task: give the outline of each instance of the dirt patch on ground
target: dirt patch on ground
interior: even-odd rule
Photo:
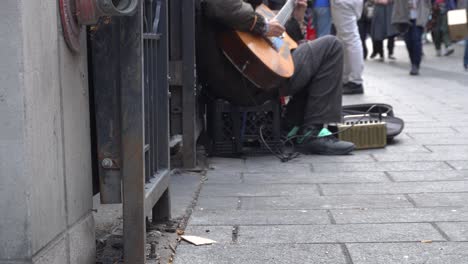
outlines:
[[[200,177],[200,181],[198,185],[192,192],[188,200],[190,204],[185,203],[185,212],[182,217],[175,218],[163,223],[153,223],[148,220],[146,224],[147,235],[146,236],[146,263],[151,264],[171,264],[177,247],[180,241],[180,234],[182,236],[189,218],[196,204],[202,183],[205,179],[205,171],[198,171],[197,173]],[[109,207],[112,209],[105,209],[111,213],[104,214],[104,218],[113,218],[113,221],[100,221],[106,223],[97,225],[96,230],[96,264],[114,264],[123,263],[123,222],[121,214],[121,209],[117,207]],[[177,195],[177,193],[172,194]]]

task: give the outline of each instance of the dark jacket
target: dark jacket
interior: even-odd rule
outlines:
[[[391,20],[393,9],[393,3],[386,4],[375,4],[374,13],[372,19],[370,34],[373,40],[379,41],[397,35],[398,33],[395,27],[392,25]]]
[[[271,98],[272,94],[266,94],[261,90],[257,88],[246,79],[242,77],[241,73],[229,62],[218,45],[217,38],[218,33],[231,29],[249,32],[255,20],[255,16],[257,15],[257,24],[252,32],[255,34],[261,34],[264,24],[261,15],[256,14],[252,5],[241,0],[205,0],[201,8],[201,18],[197,27],[197,69],[200,82],[209,96],[225,99],[237,105],[246,105],[259,104]],[[289,32],[296,31],[300,31],[299,24],[291,19],[287,26]]]

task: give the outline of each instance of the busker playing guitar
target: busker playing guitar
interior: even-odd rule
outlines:
[[[347,154],[354,150],[354,144],[336,139],[323,125],[341,122],[342,96],[343,49],[339,40],[333,36],[326,36],[310,42],[305,42],[301,28],[307,6],[307,0],[297,0],[292,16],[283,27],[278,21],[268,21],[261,15],[255,12],[255,7],[263,2],[258,0],[243,1],[239,0],[203,0],[201,8],[202,16],[201,23],[198,27],[197,44],[197,64],[200,80],[212,96],[225,99],[236,105],[258,105],[270,99],[279,97],[281,87],[282,93],[292,97],[287,107],[285,122],[287,127],[291,128],[295,126],[301,127],[300,134],[309,136],[301,139],[299,148],[303,153],[330,155],[342,155]],[[294,74],[275,89],[267,90],[258,88],[243,76],[239,70],[224,55],[219,43],[219,34],[230,30],[234,30],[246,32],[266,37],[279,37],[286,31],[296,42],[301,43],[292,53],[292,59],[294,63]]]

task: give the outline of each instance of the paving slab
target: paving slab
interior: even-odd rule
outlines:
[[[415,139],[414,139],[417,143],[422,144],[443,145],[464,145],[468,144],[468,137],[460,137],[452,135],[440,134],[439,136],[441,137],[432,137],[432,135],[426,134],[414,134]]]
[[[443,162],[423,162],[425,161],[417,162],[404,162],[401,161],[397,162],[383,162],[361,163],[349,163],[345,164],[337,163],[327,163],[313,164],[313,172],[325,172],[348,171],[356,171],[354,172],[363,171],[421,171],[432,170],[436,171],[445,170],[450,170],[454,169],[447,164]],[[468,165],[468,163],[464,165]]]
[[[449,237],[451,241],[461,241],[468,242],[468,217],[466,217],[461,221],[466,221],[464,222],[453,222],[437,223],[437,226]]]
[[[461,206],[459,207],[467,206],[468,197],[468,193],[433,193],[429,194],[410,194],[408,195],[414,202],[418,207],[427,207],[448,206]]]
[[[240,203],[240,199],[237,197],[218,197],[214,198],[210,197],[199,197],[195,209],[198,210],[233,210],[238,208]]]
[[[468,207],[438,207],[436,208],[400,208],[372,209],[362,210],[358,209],[340,210],[330,210],[333,217],[337,224],[362,223],[386,223],[421,222],[419,223],[428,222],[457,221],[468,221]]]
[[[229,158],[211,158],[209,164],[210,169],[214,171],[216,171],[222,174],[228,172],[232,172],[232,171],[236,172],[241,171],[245,169],[245,160],[243,159]]]
[[[398,182],[402,181],[416,181],[414,182],[421,181],[461,181],[466,179],[465,175],[466,173],[459,171],[405,171],[403,172],[388,172],[391,179]]]
[[[452,167],[456,169],[457,170],[468,170],[468,161],[448,161],[447,163]]]
[[[455,152],[459,152],[465,154],[468,158],[468,145],[435,145],[427,144],[429,145],[425,145],[425,147],[435,153],[442,153]]]
[[[262,173],[273,172],[296,173],[306,173],[311,171],[311,165],[307,164],[281,163],[277,158],[272,157],[267,161],[257,160],[253,161],[251,160],[247,160],[245,172],[251,172]]]
[[[341,264],[348,264],[340,246],[328,244],[324,245],[310,244],[293,244],[289,245],[217,245],[198,247],[187,245],[177,247],[177,254],[173,264],[185,263],[198,264],[283,264],[300,263]]]
[[[303,183],[307,184],[318,183],[347,183],[370,182],[389,182],[390,180],[384,172],[344,172],[316,173],[309,172],[304,174],[298,173],[291,174],[283,173],[243,173],[243,181],[246,183]]]
[[[405,130],[405,132],[411,135],[414,134],[434,134],[432,133],[441,134],[448,134],[452,135],[455,134],[459,134],[459,131],[456,130],[452,127],[430,127],[426,128],[416,127],[406,127]],[[407,120],[405,116],[405,121]]]
[[[461,152],[453,151],[442,153],[443,152],[432,153],[409,153],[387,154],[376,154],[372,156],[378,161],[457,161],[468,160],[468,154],[460,151]]]
[[[189,225],[286,225],[302,225],[325,224],[330,224],[330,219],[326,210],[237,210],[222,212],[210,210],[204,210],[202,211],[196,211],[192,214]]]
[[[209,183],[216,183],[233,184],[237,184],[241,183],[241,173],[232,171],[226,172],[220,172],[217,170],[208,170],[206,174],[206,182]]]
[[[357,156],[375,154],[396,153],[430,153],[431,151],[427,148],[422,145],[414,145],[416,144],[411,145],[411,144],[407,145],[403,143],[399,142],[399,140],[395,138],[395,142],[389,145],[388,145],[384,148],[374,149],[362,150],[358,150],[354,151],[353,156]]]
[[[213,196],[217,197],[222,196],[289,196],[301,196],[318,195],[318,190],[316,185],[312,184],[272,184],[268,185],[262,184],[210,184],[208,183],[204,185],[200,194],[202,196]]]
[[[468,256],[468,243],[437,242],[439,243],[366,243],[346,244],[354,264],[462,264],[467,262]]]
[[[268,209],[278,210],[282,209],[286,210],[291,209],[303,210],[314,209],[327,209],[368,208],[390,208],[413,207],[413,204],[406,199],[404,195],[346,195],[341,196],[324,196],[310,197],[312,196],[300,197],[295,196],[289,197],[242,197],[241,209],[251,210]]]
[[[362,194],[393,194],[426,193],[434,193],[441,192],[445,193],[452,192],[468,192],[468,182],[464,181],[439,181],[437,182],[403,182],[381,183],[369,183],[347,184],[322,184],[320,185],[324,195],[339,195]]]
[[[239,243],[252,243],[256,244],[261,243],[275,244],[282,243],[335,243],[358,242],[381,242],[420,241],[424,240],[441,241],[446,241],[431,224],[423,223],[402,223],[400,224],[354,224],[332,225],[293,225],[271,226],[241,226],[238,238]]]
[[[352,155],[337,156],[333,156],[313,155],[302,155],[295,159],[294,159],[288,163],[292,164],[301,163],[307,164],[322,163],[326,162],[327,163],[342,163],[365,162],[373,162],[376,160],[368,154],[364,155],[358,155],[350,154]]]

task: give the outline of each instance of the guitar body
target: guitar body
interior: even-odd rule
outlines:
[[[291,37],[284,33],[282,37],[270,38],[266,38],[245,32],[235,31],[221,33],[219,40],[223,51],[226,56],[240,72],[260,89],[269,90],[278,86],[284,80],[292,76],[294,72],[294,65],[291,54],[291,50],[297,48],[297,44]],[[275,16],[275,15],[268,7],[262,4],[255,10],[269,20]]]

